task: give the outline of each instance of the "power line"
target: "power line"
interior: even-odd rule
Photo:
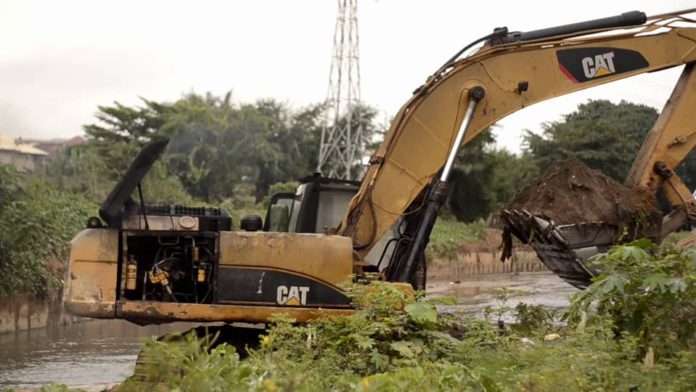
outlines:
[[[360,89],[359,44],[357,9],[357,0],[338,0],[338,11],[334,34],[333,52],[330,70],[328,92],[324,110],[325,115],[322,130],[317,171],[331,178],[352,179],[356,172],[355,167],[360,165],[362,156],[363,130],[359,109],[361,101]]]

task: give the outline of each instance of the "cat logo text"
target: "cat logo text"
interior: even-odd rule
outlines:
[[[606,52],[608,53],[599,54],[592,56],[586,57],[582,59],[582,67],[586,78],[590,79],[615,73],[616,71],[613,59],[614,59],[614,52]]]
[[[310,288],[305,286],[286,286],[282,285],[277,287],[277,304],[282,305],[293,306],[297,306],[306,305],[307,299],[307,295],[309,292]]]

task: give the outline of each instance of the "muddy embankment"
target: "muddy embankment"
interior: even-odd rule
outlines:
[[[459,246],[456,259],[432,259],[428,265],[428,280],[434,281],[446,280],[451,281],[464,280],[468,277],[479,275],[545,271],[548,270],[538,258],[530,246],[515,243],[514,251],[511,259],[501,262],[501,231],[496,229],[487,229],[485,237],[476,243],[464,243]]]
[[[84,319],[70,315],[65,311],[59,295],[55,295],[45,299],[38,299],[26,294],[19,294],[0,299],[0,334],[9,333],[32,329],[69,325],[84,320]]]

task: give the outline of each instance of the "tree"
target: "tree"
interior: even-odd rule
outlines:
[[[251,103],[232,103],[230,92],[222,97],[189,93],[172,103],[163,103],[142,99],[142,106],[130,107],[115,102],[113,106],[99,106],[96,123],[84,126],[89,140],[83,152],[75,150],[73,156],[54,166],[54,172],[82,175],[86,180],[76,180],[82,189],[109,189],[111,183],[118,180],[140,147],[147,142],[161,138],[169,138],[169,146],[160,160],[164,168],[157,169],[161,185],[179,186],[195,198],[210,202],[237,197],[246,197],[251,186],[253,195],[257,202],[265,196],[272,184],[295,180],[313,173],[316,168],[324,106],[314,105],[294,111],[286,104],[270,98]],[[364,105],[360,109],[366,144],[378,129],[374,122],[377,111]],[[86,157],[96,158],[88,168]],[[178,181],[170,181],[167,176],[174,176]],[[100,179],[90,182],[86,179]]]
[[[450,177],[451,189],[448,200],[448,206],[451,212],[458,220],[469,222],[479,219],[485,219],[514,197],[523,187],[531,183],[539,174],[539,168],[531,155],[525,153],[518,155],[511,153],[506,150],[495,148],[495,137],[489,128],[476,137],[473,141],[461,148],[456,158],[454,167]]]
[[[100,123],[83,126],[88,138],[96,141],[118,143],[126,143],[135,142],[143,144],[159,136],[160,130],[166,121],[167,115],[171,110],[171,106],[140,97],[145,106],[135,107],[124,106],[115,100],[114,106],[99,106],[95,116]]]
[[[623,101],[618,104],[603,100],[595,101],[591,100],[586,103],[579,105],[577,110],[565,116],[563,121],[543,124],[543,135],[537,135],[527,131],[525,136],[526,152],[530,154],[539,167],[547,167],[571,156],[576,156],[591,167],[602,172],[620,182],[624,181],[647,133],[653,126],[658,116],[658,110],[647,106]],[[677,173],[690,189],[696,188],[696,151],[689,154],[677,169]]]
[[[497,210],[513,199],[513,197],[525,187],[531,184],[540,176],[541,172],[534,159],[530,154],[523,152],[519,154],[515,154],[503,149],[491,151],[490,158],[492,160],[493,170],[491,180],[491,191],[493,195],[492,211]]]
[[[531,154],[539,167],[547,167],[568,157],[575,156],[594,169],[598,170],[620,182],[623,182],[646,134],[652,127],[658,115],[655,109],[647,106],[623,101],[617,105],[605,100],[591,100],[578,106],[577,110],[565,116],[563,120],[543,124],[543,135],[538,135],[527,131],[524,140],[527,152]]]
[[[491,152],[495,139],[490,129],[480,134],[472,141],[460,149],[450,176],[451,188],[448,201],[452,214],[459,220],[469,222],[486,216],[492,211],[495,201],[495,197],[492,191],[492,176],[495,164],[491,158]]]

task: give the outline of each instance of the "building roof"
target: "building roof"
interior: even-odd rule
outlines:
[[[49,155],[48,152],[42,150],[38,148],[28,144],[20,144],[16,145],[16,151],[17,151],[24,154],[35,155],[40,155],[44,156]]]
[[[35,147],[32,145],[24,143],[17,143],[11,138],[7,136],[0,134],[0,150],[15,151],[23,154],[41,156],[45,156],[49,154],[47,152]]]
[[[0,149],[5,150],[14,150],[16,146],[14,140],[7,136],[0,134]]]

